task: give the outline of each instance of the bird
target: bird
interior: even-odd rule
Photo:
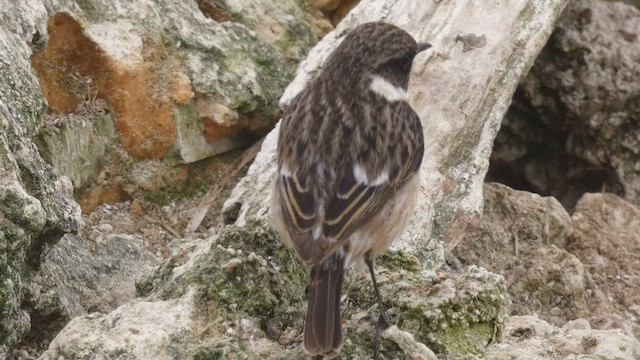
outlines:
[[[402,233],[415,208],[420,187],[419,172],[424,152],[423,130],[419,117],[408,102],[407,90],[413,60],[418,53],[432,47],[427,43],[417,43],[413,37],[397,26],[380,21],[361,24],[349,32],[308,84],[289,104],[282,115],[277,146],[277,172],[272,186],[269,210],[272,223],[283,242],[293,250],[309,270],[308,303],[302,342],[306,353],[330,358],[338,355],[342,344],[342,327],[340,313],[340,300],[344,271],[350,264],[364,260],[369,269],[380,314],[374,348],[376,359],[379,349],[381,332],[390,325],[384,309],[374,271],[375,258],[385,252]]]

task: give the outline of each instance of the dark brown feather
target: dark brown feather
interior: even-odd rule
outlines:
[[[282,204],[282,211],[295,247],[301,259],[310,264],[317,264],[325,260],[339,244],[345,240],[383,206],[408,179],[418,171],[424,151],[423,137],[418,116],[406,102],[388,102],[377,99],[375,94],[368,92],[364,97],[368,101],[363,104],[354,106],[373,108],[368,114],[376,119],[365,119],[360,126],[353,129],[351,138],[336,137],[345,143],[334,152],[324,146],[319,147],[320,151],[314,154],[307,154],[307,158],[315,158],[315,162],[301,162],[296,164],[295,172],[291,177],[284,175],[280,177]],[[358,183],[354,177],[353,169],[356,162],[361,165],[371,180],[383,171],[389,171],[389,181],[379,186],[368,186]],[[290,137],[282,148],[291,148],[304,141],[312,141],[303,132],[297,137]],[[293,183],[296,175],[307,179],[303,186],[307,191],[303,192]],[[344,126],[339,119],[324,119],[325,123],[336,123],[335,132],[339,134]],[[315,239],[313,235],[314,226],[322,226],[322,239]],[[299,114],[298,124],[304,128],[309,118],[303,114]],[[322,142],[331,144],[334,137],[328,132],[317,136],[327,136]],[[284,117],[282,127],[290,126],[294,120]],[[287,169],[293,168],[287,159],[282,159]],[[360,114],[369,112],[360,110]],[[325,170],[330,168],[333,173]],[[311,105],[312,110],[317,105]]]
[[[329,354],[337,352],[342,344],[342,334],[340,314],[340,305],[341,287],[343,278],[344,264],[342,257],[335,255],[322,264],[312,267],[310,275],[309,296],[303,343],[306,351],[310,354]]]

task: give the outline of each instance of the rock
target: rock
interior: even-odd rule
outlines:
[[[330,19],[333,25],[337,24],[347,15],[350,10],[358,4],[359,0],[312,0],[308,1],[309,5],[320,10],[327,15]]]
[[[560,203],[554,198],[515,190],[501,184],[489,183],[484,185],[484,213],[475,227],[470,227],[460,243],[454,248],[452,254],[460,260],[463,265],[477,265],[504,276],[512,303],[511,313],[517,315],[538,314],[541,318],[558,326],[565,323],[567,319],[575,317],[575,312],[583,312],[587,307],[585,301],[585,270],[583,264],[564,248],[572,232],[571,219]]]
[[[221,233],[206,240],[191,240],[192,245],[180,241],[179,247],[189,252],[175,252],[174,257],[138,284],[138,294],[147,300],[135,300],[108,315],[92,315],[75,318],[56,338],[42,359],[55,359],[57,355],[76,359],[93,350],[99,355],[110,351],[120,351],[121,356],[139,358],[141,348],[170,348],[182,358],[210,358],[215,356],[262,357],[280,359],[304,357],[299,343],[291,348],[290,341],[302,332],[307,276],[302,266],[279,240],[269,224],[263,221],[253,221],[243,227],[229,226]],[[503,277],[475,267],[461,273],[440,273],[436,278],[422,274],[408,255],[401,252],[382,257],[378,273],[382,292],[396,327],[383,335],[382,352],[386,358],[400,358],[421,348],[422,353],[428,353],[424,344],[449,355],[479,354],[500,332],[507,310],[508,301]],[[366,267],[360,266],[347,273],[344,286],[343,315],[345,322],[345,344],[342,351],[344,358],[365,359],[372,355],[371,341],[375,333],[372,318],[377,315],[371,282]],[[160,308],[164,309],[156,321],[151,321],[147,316]],[[165,324],[166,320],[179,315],[178,324]],[[192,323],[185,330],[181,319],[190,318]],[[89,338],[76,335],[88,331],[92,333]],[[150,331],[160,325],[162,331]],[[160,359],[167,355],[156,354]]]
[[[501,332],[507,315],[509,302],[503,277],[472,265],[466,272],[459,274],[447,274],[436,278],[431,288],[424,286],[425,281],[416,279],[412,281],[401,277],[394,281],[389,281],[390,284],[400,284],[391,288],[385,297],[392,299],[390,304],[398,306],[396,321],[400,328],[409,332],[435,352],[455,358],[472,354],[481,355],[487,345],[495,341]]]
[[[640,252],[640,209],[613,194],[585,194],[579,201],[572,216],[574,231],[567,246],[568,251],[575,255],[584,265],[588,287],[590,294],[587,298],[587,307],[581,316],[587,318],[595,327],[604,329],[621,328],[629,335],[640,339],[640,314],[637,306],[640,302],[640,267],[638,256]]]
[[[502,129],[497,138],[488,178],[492,181],[500,181],[513,187],[556,197],[568,208],[572,208],[583,193],[605,191],[614,192],[636,205],[640,204],[640,168],[637,161],[640,149],[640,129],[637,120],[640,115],[640,84],[636,81],[640,76],[640,70],[637,66],[640,50],[637,30],[640,26],[640,10],[620,2],[605,2],[593,0],[572,1],[557,22],[556,29],[517,92],[509,114],[504,119]]]
[[[434,269],[444,262],[444,238],[458,236],[461,228],[480,212],[482,201],[482,186],[494,137],[519,79],[529,68],[551,32],[553,22],[564,6],[565,1],[498,3],[469,6],[465,3],[427,2],[410,2],[396,3],[361,1],[337,27],[334,31],[324,37],[301,65],[297,75],[281,99],[281,104],[285,106],[313,76],[331,51],[343,38],[349,30],[366,21],[384,20],[402,27],[420,41],[428,41],[433,44],[433,51],[416,59],[409,89],[410,100],[423,122],[427,155],[422,166],[422,192],[419,198],[416,214],[401,241],[393,245],[413,253],[425,269]],[[225,204],[225,217],[241,226],[247,219],[265,217],[268,211],[270,185],[275,169],[275,154],[277,135],[275,129],[264,141],[261,152],[256,158],[246,177],[238,184]],[[455,41],[456,35],[470,33],[486,37],[486,44],[467,52]],[[487,27],[485,13],[500,14],[501,28]]]
[[[309,47],[316,42],[312,18],[298,1],[214,1],[204,0],[184,2],[158,1],[139,6],[126,1],[33,0],[44,3],[48,16],[47,27],[41,26],[40,45],[31,60],[51,112],[45,128],[36,141],[45,159],[62,175],[69,177],[76,186],[76,196],[86,212],[105,202],[118,202],[149,194],[139,192],[135,180],[130,177],[132,167],[142,161],[156,161],[162,165],[170,183],[202,188],[203,184],[191,184],[172,172],[175,165],[188,164],[247,145],[271,128],[277,119],[279,97],[294,73],[295,66],[306,54]],[[152,190],[154,199],[172,197],[170,185]]]
[[[147,295],[156,292],[163,298],[173,298],[181,296],[192,286],[196,285],[204,288],[207,297],[227,313],[242,314],[262,320],[261,326],[265,327],[268,319],[281,330],[301,322],[307,279],[303,266],[295,260],[295,256],[280,242],[268,223],[261,221],[255,221],[242,228],[231,226],[206,242],[206,246],[187,254],[189,259],[183,264],[171,264],[168,268],[161,266],[160,271],[150,278],[142,281],[139,286],[141,295]]]
[[[156,263],[144,246],[142,239],[127,235],[106,236],[103,240],[93,243],[72,235],[65,235],[57,244],[46,249],[38,270],[29,280],[25,287],[27,301],[30,305],[31,320],[47,332],[55,332],[59,330],[55,325],[66,322],[78,316],[97,311],[107,313],[134,298],[136,293],[135,282],[146,272],[155,267]],[[52,323],[52,328],[46,329],[48,326],[42,322]]]
[[[563,359],[567,360],[588,359],[638,359],[640,355],[640,342],[618,330],[592,330],[586,320],[581,319],[570,322],[559,328],[552,325],[534,316],[514,316],[507,319],[501,342],[488,347],[485,359],[520,359],[524,360],[545,359]]]
[[[381,351],[384,358],[412,358],[412,353],[417,352],[426,358],[433,352],[452,358],[483,354],[485,347],[496,340],[502,330],[508,311],[508,298],[503,277],[473,266],[463,272],[440,272],[435,276],[409,270],[387,269],[383,258],[377,275],[387,312],[395,326],[382,333]],[[353,268],[345,279],[344,291],[349,303],[343,307],[343,319],[348,319],[345,323],[345,344],[341,350],[341,357],[348,359],[370,359],[372,352],[372,340],[376,331],[374,325],[378,315],[372,284],[368,272],[364,266]],[[409,347],[402,339],[408,337]]]
[[[138,8],[127,1],[105,2],[98,0],[87,2],[48,0],[44,4],[51,17],[48,28],[50,35],[46,48],[35,56],[33,62],[52,109],[57,113],[73,112],[84,102],[102,98],[114,117],[123,148],[135,159],[157,159],[177,153],[181,162],[192,162],[243,145],[241,131],[262,131],[274,122],[277,111],[277,99],[292,73],[286,64],[294,64],[316,40],[297,1],[287,1],[276,5],[269,1],[248,2],[218,2],[214,5],[206,1],[180,3],[162,1]],[[237,21],[218,21],[211,8],[217,8]],[[64,83],[59,80],[72,75],[76,80]],[[74,56],[83,51],[87,56]]]
[[[57,170],[58,174],[70,178],[75,189],[84,189],[96,182],[103,168],[108,143],[115,137],[114,121],[110,115],[101,113],[87,115],[61,115],[56,117],[49,115],[56,124],[51,124],[43,128],[34,140],[43,159]]]
[[[640,250],[640,209],[612,194],[584,194],[570,218],[556,199],[511,189],[501,184],[485,184],[484,214],[476,226],[470,228],[452,253],[464,265],[475,264],[504,276],[512,303],[511,314],[516,315],[534,314],[556,326],[561,326],[569,320],[584,318],[596,329],[617,329],[632,337],[640,337],[638,298],[637,289],[640,285],[640,270],[635,257]]]
[[[192,290],[179,299],[163,301],[147,301],[137,300],[129,303],[108,314],[95,313],[74,318],[58,335],[52,342],[49,349],[38,358],[44,360],[95,358],[111,359],[118,358],[149,359],[174,359],[183,355],[178,348],[188,343],[194,332],[194,326],[198,318],[198,308],[196,292]]]
[[[32,53],[32,47],[38,47],[46,38],[46,11],[39,1],[23,1],[19,2],[0,0],[0,16],[3,20],[0,26],[0,123],[0,312],[2,316],[0,323],[0,358],[8,358],[11,349],[29,329],[29,315],[20,307],[23,300],[23,278],[26,271],[37,265],[42,247],[57,242],[64,233],[77,233],[81,226],[79,206],[63,192],[57,191],[56,177],[39,155],[37,149],[31,142],[42,123],[46,104],[30,66],[29,59]]]

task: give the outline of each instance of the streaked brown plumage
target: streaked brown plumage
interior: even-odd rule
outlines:
[[[281,123],[278,146],[278,174],[274,184],[270,211],[274,225],[285,243],[293,247],[301,260],[310,268],[309,300],[303,340],[305,350],[310,354],[336,356],[343,342],[340,318],[340,293],[344,269],[353,261],[364,259],[370,269],[379,302],[382,322],[384,313],[373,271],[373,260],[388,248],[402,232],[415,206],[419,184],[418,173],[424,150],[422,128],[418,117],[405,99],[412,61],[417,52],[429,48],[428,44],[417,44],[411,36],[395,26],[380,22],[363,24],[353,30],[330,56],[318,74],[287,108]]]

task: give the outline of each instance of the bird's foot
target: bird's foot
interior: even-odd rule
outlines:
[[[382,333],[391,326],[391,324],[386,314],[385,313],[381,313],[376,324],[376,334],[374,340],[374,360],[378,360],[380,355],[380,348],[382,336]]]
[[[296,345],[302,343],[303,339],[303,335],[301,333],[300,335],[294,338],[288,340],[286,344],[286,346]]]

